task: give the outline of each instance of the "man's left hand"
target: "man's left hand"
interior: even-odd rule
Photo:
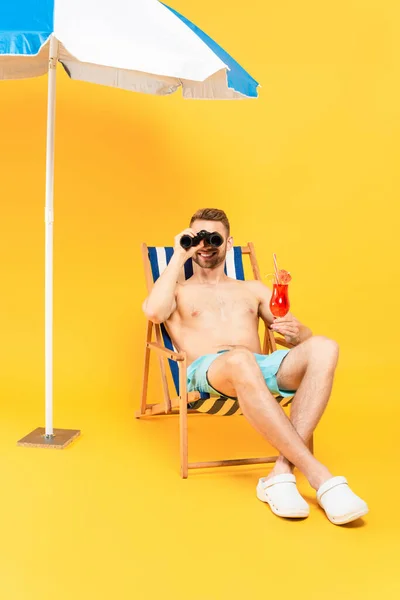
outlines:
[[[275,318],[273,323],[271,324],[270,329],[274,332],[281,334],[287,342],[297,346],[300,342],[300,323],[297,319],[290,315],[286,315],[285,317],[279,317]]]

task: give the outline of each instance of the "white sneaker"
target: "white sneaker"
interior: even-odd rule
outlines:
[[[339,476],[329,479],[317,490],[317,500],[319,504],[324,510],[329,520],[334,524],[338,525],[348,523],[357,519],[367,514],[369,510],[367,504],[351,490],[345,477]]]
[[[308,504],[300,494],[296,485],[296,477],[292,474],[280,474],[268,479],[265,477],[260,479],[257,486],[257,496],[259,500],[268,503],[273,513],[280,517],[293,518],[304,518],[308,516],[310,511]]]

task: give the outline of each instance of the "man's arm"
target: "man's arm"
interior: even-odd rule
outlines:
[[[295,318],[290,312],[284,317],[274,317],[269,307],[272,291],[260,281],[253,281],[253,288],[259,300],[259,315],[271,330],[284,336],[286,341],[294,345],[298,345],[312,336],[312,331]]]
[[[168,265],[162,274],[155,283],[150,293],[144,302],[142,307],[146,317],[154,323],[161,323],[167,320],[176,309],[176,287],[179,274],[184,264],[176,254],[171,259]]]
[[[178,279],[181,271],[186,261],[193,255],[197,248],[191,248],[187,251],[180,246],[180,239],[182,235],[187,234],[194,238],[195,233],[190,227],[175,237],[175,242],[174,253],[168,265],[162,274],[155,283],[150,293],[143,303],[142,307],[145,314],[148,319],[155,323],[162,323],[166,321],[176,309],[176,291]]]

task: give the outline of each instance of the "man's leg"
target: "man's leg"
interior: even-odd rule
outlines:
[[[266,386],[263,376],[253,354],[249,351],[241,349],[236,349],[220,355],[211,365],[208,371],[208,379],[211,385],[221,393],[230,396],[237,396],[245,418],[284,456],[304,474],[313,488],[317,490],[323,483],[332,477],[330,471],[312,455],[305,443]]]
[[[278,385],[280,389],[297,390],[291,408],[290,418],[294,427],[305,443],[309,441],[325,410],[331,393],[339,352],[338,344],[334,341],[321,336],[314,336],[294,348],[287,354],[278,371],[277,376]],[[283,473],[291,473],[294,465],[281,454],[269,476],[270,477]]]

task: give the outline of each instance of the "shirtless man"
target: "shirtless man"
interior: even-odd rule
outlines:
[[[327,405],[331,391],[338,358],[338,346],[336,342],[323,336],[315,336],[289,312],[284,318],[274,318],[269,309],[271,290],[259,281],[237,281],[224,274],[225,255],[233,246],[228,219],[223,211],[216,209],[202,209],[192,216],[190,227],[175,237],[174,253],[167,267],[156,283],[142,306],[146,316],[155,323],[165,323],[176,347],[187,354],[188,391],[199,391],[238,399],[244,416],[256,430],[281,453],[271,473],[258,481],[257,497],[268,504],[276,515],[284,517],[307,517],[310,508],[298,491],[293,470],[294,466],[300,470],[317,493],[318,502],[332,523],[341,524],[355,520],[369,512],[366,503],[353,493],[344,477],[334,477],[327,467],[318,461],[309,450],[307,444]],[[262,355],[258,331],[259,316],[273,330],[284,336],[294,347],[289,350],[278,350],[269,355]],[[182,235],[187,234],[193,237],[201,230],[220,233],[224,242],[218,249],[202,241],[199,245],[186,250],[179,245]],[[274,398],[273,393],[286,397],[294,395],[290,420]],[[193,261],[193,276],[186,281],[180,281],[183,265],[190,257]]]

